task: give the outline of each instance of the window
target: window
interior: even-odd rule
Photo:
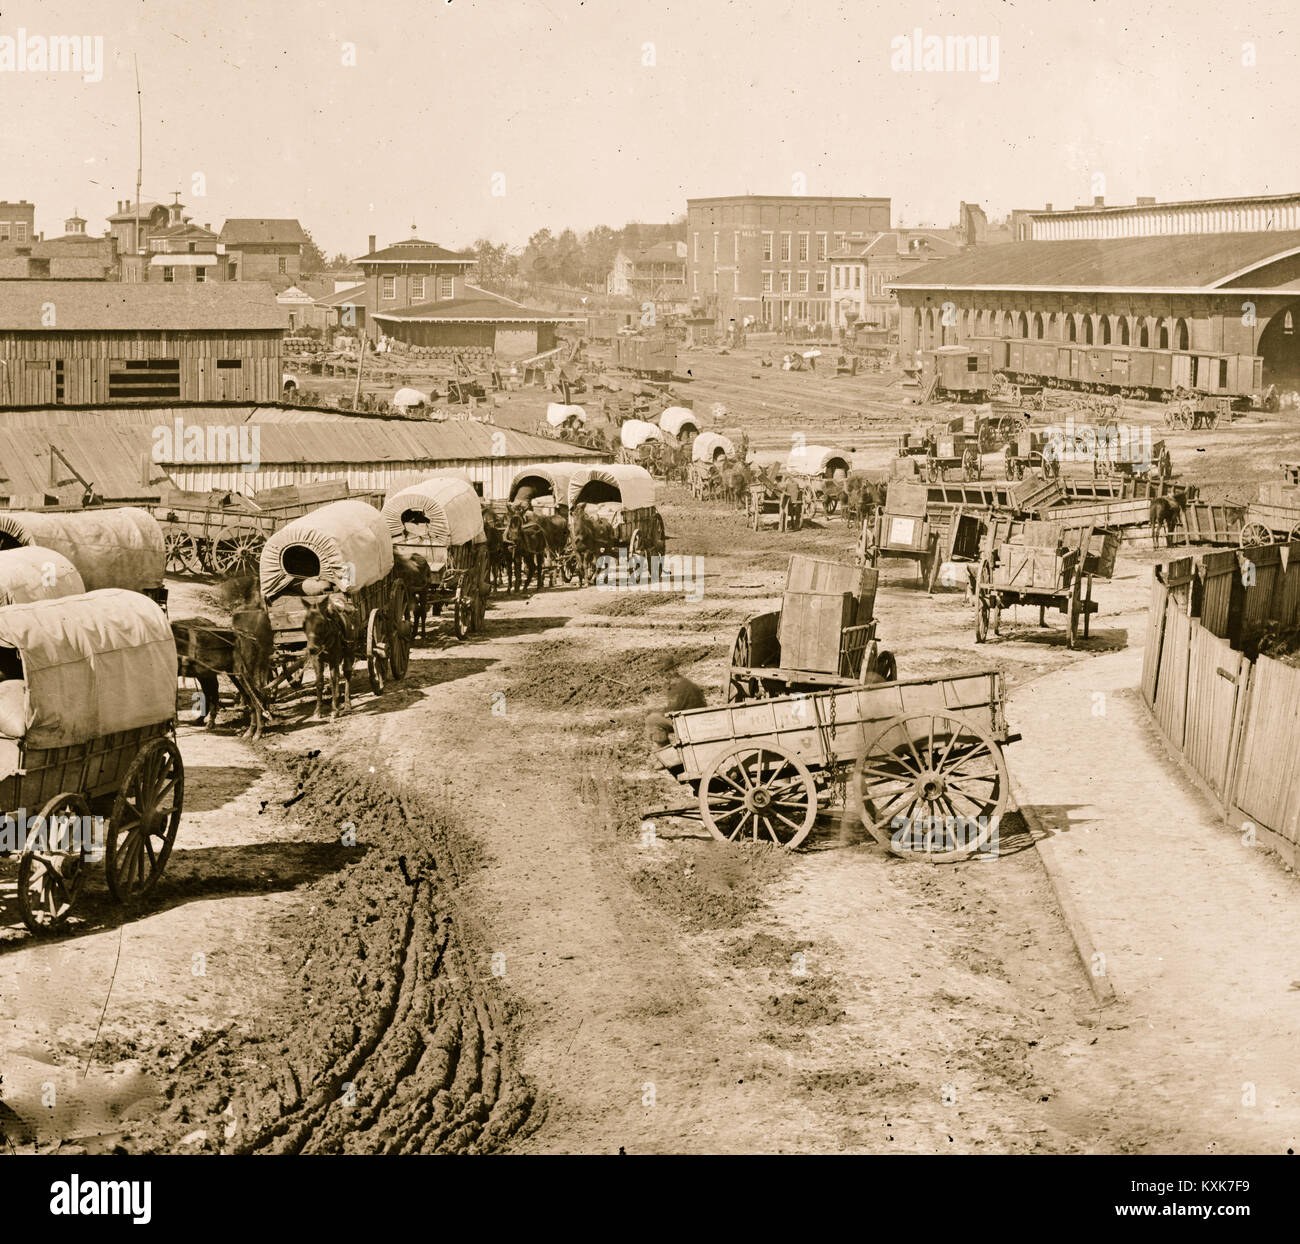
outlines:
[[[1106,345],[1111,344],[1112,336],[1112,330],[1109,316],[1103,316],[1101,322],[1101,344]]]
[[[237,281],[237,262],[230,262],[227,267],[227,281]]]
[[[842,250],[845,244],[845,235],[842,231],[835,233],[835,246],[837,251]]]
[[[694,247],[693,252],[694,261],[699,262],[699,232],[695,231],[693,237],[693,243]]]
[[[1176,332],[1177,350],[1186,351],[1190,348],[1188,326],[1185,320],[1180,318],[1176,323]]]
[[[1130,345],[1130,330],[1128,316],[1121,316],[1119,322],[1119,344],[1126,346]]]
[[[109,360],[109,387],[108,396],[110,400],[175,399],[180,397],[180,364],[178,359],[153,359],[149,360]]]
[[[719,247],[719,233],[715,231],[713,234],[713,261],[716,265],[718,261]]]
[[[443,300],[452,299],[454,296],[454,277],[443,275],[438,276],[438,297]]]
[[[773,273],[770,271],[763,271],[762,276],[762,292],[767,293],[773,292]]]
[[[196,244],[193,242],[188,242],[187,249],[188,253],[192,254],[196,252]]]
[[[1078,342],[1076,318],[1072,315],[1068,319],[1068,340],[1071,342]]]
[[[218,370],[237,370],[242,369],[242,359],[218,359],[217,364]]]
[[[1228,385],[1228,365],[1226,359],[1218,359],[1218,388],[1226,388]]]
[[[825,261],[827,257],[828,241],[828,235],[824,233],[818,234],[817,255],[817,261],[821,262]]]
[[[14,222],[14,240],[16,244],[24,244],[27,240],[27,225],[25,221]]]
[[[763,262],[771,262],[773,259],[773,234],[769,232],[763,234]]]
[[[1036,314],[1034,321],[1034,335],[1036,339],[1042,339],[1044,335],[1044,326],[1041,314]]]
[[[1089,345],[1093,344],[1094,340],[1093,318],[1089,315],[1084,317],[1084,325],[1085,333],[1084,342]]]
[[[54,361],[55,379],[55,401],[59,403],[63,402],[65,397],[65,384],[64,361],[60,359]]]
[[[1283,323],[1282,335],[1292,335],[1294,332],[1294,325],[1292,312],[1288,311],[1284,314]]]
[[[11,237],[11,224],[7,221],[0,221],[0,242],[9,242]]]
[[[1169,348],[1169,328],[1167,322],[1162,322],[1160,326],[1159,337],[1159,348],[1163,350]]]
[[[196,283],[206,283],[206,268],[200,265],[195,267],[194,272],[194,279]]]
[[[833,267],[833,287],[836,289],[842,288],[841,281],[841,267],[837,265]]]
[[[809,292],[809,274],[805,271],[801,271],[798,275],[798,292],[805,293]]]
[[[861,268],[856,266],[853,270],[854,276],[854,289],[861,289]]]
[[[824,294],[827,290],[827,278],[825,270],[819,270],[816,275],[816,291]]]
[[[425,280],[424,276],[414,276],[410,278],[410,296],[413,303],[423,302],[425,298]]]
[[[739,231],[733,231],[733,264],[739,264]]]
[[[164,283],[174,283],[174,275],[175,269],[171,266],[164,266],[162,270],[162,279]]]
[[[971,373],[979,372],[979,355],[972,354],[967,356],[967,371]]]
[[[781,292],[791,292],[791,274],[788,270],[781,273]]]
[[[802,233],[799,235],[798,254],[798,259],[800,263],[804,263],[808,262],[809,250],[809,233]]]
[[[1139,348],[1149,348],[1149,327],[1144,320],[1140,328],[1139,339]]]
[[[381,278],[381,298],[387,300],[391,300],[395,298],[396,294],[396,276],[386,275]]]
[[[739,293],[740,283],[738,269],[733,269],[733,293]]]
[[[781,262],[789,262],[791,258],[791,234],[787,232],[782,234],[781,245]]]
[[[698,293],[698,273],[693,268],[692,273],[692,293]]]

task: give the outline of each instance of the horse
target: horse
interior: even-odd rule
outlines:
[[[752,470],[746,462],[741,461],[730,465],[722,470],[721,477],[724,499],[737,508],[744,509],[747,504],[748,491],[754,478]]]
[[[503,573],[508,586],[513,553],[506,543],[506,534],[498,512],[485,504],[481,507],[488,558],[488,564],[493,588],[499,587]]]
[[[313,667],[316,684],[316,718],[324,717],[324,697],[326,677],[331,681],[331,717],[338,716],[339,684],[343,686],[344,712],[351,711],[350,678],[354,655],[354,643],[359,630],[359,617],[356,607],[344,593],[334,592],[311,604],[303,621],[307,657]]]
[[[195,722],[215,729],[220,703],[219,674],[225,673],[231,680],[249,713],[249,724],[242,737],[255,741],[261,739],[264,716],[270,716],[265,701],[265,688],[270,681],[274,639],[269,614],[254,576],[243,576],[223,581],[218,592],[231,617],[231,627],[222,627],[205,618],[175,619],[171,625],[178,652],[178,676],[197,678],[203,698],[203,710]]]
[[[570,527],[579,563],[579,585],[586,587],[589,579],[594,580],[596,559],[606,553],[616,551],[619,546],[618,533],[608,521],[589,515],[586,502],[580,502],[572,507],[570,518]]]
[[[396,575],[405,586],[412,605],[412,638],[419,638],[425,634],[429,595],[432,579],[432,573],[427,559],[420,553],[406,553],[394,551],[394,570]]]
[[[547,540],[537,515],[532,512],[530,505],[511,505],[507,514],[507,542],[512,550],[510,577],[511,590],[526,590],[535,577],[540,590],[543,586],[543,571],[547,546]]]
[[[1186,500],[1177,496],[1151,497],[1149,505],[1149,519],[1153,534],[1153,547],[1158,548],[1161,526],[1166,530],[1166,544],[1171,547],[1173,533],[1183,515]]]

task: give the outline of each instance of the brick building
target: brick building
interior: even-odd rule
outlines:
[[[687,200],[688,293],[693,303],[713,310],[720,326],[749,321],[774,327],[828,325],[831,319],[830,254],[842,250],[849,239],[866,240],[890,227],[890,198],[744,195]]]
[[[34,204],[21,200],[15,203],[0,200],[0,259],[24,256],[35,239],[34,218]]]
[[[437,244],[413,237],[376,250],[375,237],[371,235],[367,254],[354,261],[364,274],[366,321],[366,330],[373,341],[378,336],[379,328],[372,317],[379,314],[390,314],[414,306],[463,299],[467,293],[466,278],[476,262],[474,255],[449,251]]]
[[[889,286],[897,276],[929,261],[954,255],[961,249],[962,234],[953,230],[896,229],[880,233],[867,242],[850,242],[830,256],[832,325],[838,333],[857,327],[896,333],[899,319],[897,297]]]
[[[278,291],[297,283],[302,271],[302,252],[307,239],[298,219],[248,218],[233,218],[226,221],[218,238],[217,252],[222,258],[224,281],[259,281],[269,283]]]

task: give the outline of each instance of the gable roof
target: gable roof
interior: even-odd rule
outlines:
[[[476,291],[472,296],[414,305],[389,312],[374,313],[373,319],[391,321],[440,321],[530,323],[571,323],[583,321],[587,317],[531,309],[509,300],[481,291]]]
[[[416,238],[411,238],[387,246],[352,261],[356,264],[375,263],[476,263],[476,257],[470,253],[459,253],[448,250],[441,245]]]
[[[297,218],[232,218],[225,222],[220,234],[220,241],[228,245],[269,244],[304,244],[308,240]]]
[[[366,288],[365,284],[361,284],[347,288],[317,299],[316,306],[329,307],[348,305],[364,308],[366,304]]]
[[[1060,289],[1213,289],[1254,268],[1300,251],[1300,232],[1271,232],[1160,236],[1102,240],[1028,241],[976,248],[953,258],[929,263],[890,282],[895,288],[977,289],[1030,287]]]
[[[0,331],[223,331],[286,330],[287,313],[277,305],[270,285],[258,282],[183,284],[124,284],[115,282],[26,280],[0,282]],[[56,319],[53,327],[42,323],[46,304],[53,304]]]

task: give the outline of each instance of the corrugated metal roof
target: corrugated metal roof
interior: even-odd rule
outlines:
[[[1009,286],[1062,287],[1171,288],[1212,287],[1243,269],[1300,249],[1300,232],[1264,232],[1258,233],[1145,237],[1103,240],[1029,241],[982,247],[956,257],[929,263],[914,273],[897,277],[891,284],[896,287],[980,288]]]
[[[234,332],[288,328],[288,312],[276,303],[271,285],[258,282],[223,282],[195,284],[127,284],[99,281],[28,280],[0,283],[0,331],[211,331]],[[53,323],[49,323],[49,306],[53,306]]]

